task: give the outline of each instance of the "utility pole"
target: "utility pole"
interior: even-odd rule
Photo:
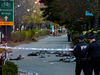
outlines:
[[[2,55],[0,58],[0,75],[2,75]]]

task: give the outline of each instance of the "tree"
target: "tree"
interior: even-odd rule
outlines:
[[[14,18],[15,16],[14,21],[16,26],[19,27],[19,24],[22,24],[23,21],[25,25],[28,24],[32,25],[31,24],[33,23],[30,23],[30,20],[32,20],[32,16],[31,18],[32,14],[37,15],[37,11],[38,13],[39,17],[40,16],[39,12],[42,12],[38,10],[41,8],[39,8],[37,3],[36,5],[36,0],[14,0]],[[33,10],[36,10],[36,12],[33,13]],[[39,19],[38,22],[40,22]],[[35,16],[34,15],[34,17],[35,17]],[[42,19],[42,18],[41,17],[41,19]]]
[[[94,17],[91,22],[92,26],[93,29],[98,32],[97,34],[96,32],[96,40],[99,39],[100,41],[99,37],[100,39],[100,34],[99,34],[98,29],[100,29],[100,0],[91,0],[88,2],[90,6],[91,7],[87,10],[90,12],[94,15]],[[92,35],[93,35],[93,34],[92,33]],[[98,38],[97,39],[97,37],[98,37]]]
[[[81,17],[83,17],[84,19],[85,15],[85,11],[87,10],[88,6],[87,1],[77,0],[50,0],[52,1],[48,0],[40,0],[41,3],[44,3],[44,5],[47,5],[47,8],[40,9],[44,11],[43,17],[47,17],[44,19],[49,20],[50,20],[50,21],[58,23],[62,25],[62,24],[66,24],[70,23],[71,28],[72,27],[72,23]]]
[[[40,11],[39,7],[37,5],[33,5],[32,9],[31,7],[29,12],[30,13],[22,16],[23,20],[25,23],[26,24],[32,24],[30,25],[32,30],[33,27],[35,23],[36,24],[42,23],[42,18],[43,20],[42,15],[42,11]]]

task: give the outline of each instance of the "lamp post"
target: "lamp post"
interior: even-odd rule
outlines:
[[[27,9],[28,13],[30,10],[31,9]]]
[[[21,7],[21,3],[20,2],[17,6],[19,9],[20,14],[19,12],[20,15],[21,15],[21,10],[20,12]],[[21,21],[17,20],[19,21],[18,24],[19,29],[17,30],[21,30]],[[22,16],[19,16],[18,15],[19,18],[18,19]]]
[[[35,0],[35,4],[37,4],[37,2]]]

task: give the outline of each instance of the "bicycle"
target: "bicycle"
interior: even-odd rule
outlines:
[[[6,2],[5,2],[0,5],[3,7],[10,7],[12,5],[10,3]]]

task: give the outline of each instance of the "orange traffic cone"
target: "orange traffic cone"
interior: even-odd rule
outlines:
[[[58,38],[58,34],[57,32],[57,36]]]

